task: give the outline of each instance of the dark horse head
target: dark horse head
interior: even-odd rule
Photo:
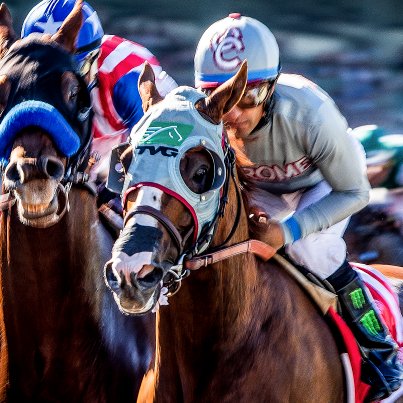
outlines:
[[[65,185],[73,181],[78,168],[87,156],[91,137],[91,118],[90,97],[84,82],[77,72],[73,56],[77,34],[82,23],[81,0],[76,3],[75,9],[55,35],[32,35],[24,39],[16,40],[12,30],[10,13],[4,3],[0,9],[0,18],[3,24],[0,33],[0,44],[2,52],[0,62],[0,157],[5,168],[3,183],[5,190],[11,192],[17,203],[20,220],[25,224],[37,227],[47,227],[57,222],[68,207],[67,190]]]
[[[208,96],[190,87],[179,87],[162,100],[156,89],[152,72],[147,65],[139,81],[145,115],[131,135],[131,145],[121,154],[120,159],[124,174],[123,201],[125,214],[125,227],[114,247],[112,260],[106,265],[106,279],[123,311],[136,314],[148,312],[157,304],[164,283],[172,291],[171,283],[178,283],[183,275],[182,262],[185,256],[201,253],[209,246],[219,217],[222,213],[228,196],[228,182],[233,163],[233,155],[223,134],[222,115],[237,103],[245,88],[247,67],[244,62],[237,75]],[[111,177],[115,167],[111,166]]]
[[[91,115],[90,100],[86,85],[78,74],[73,60],[74,46],[82,18],[82,0],[77,0],[75,7],[55,35],[33,35],[21,40],[16,40],[12,30],[10,14],[4,3],[0,8],[0,158],[4,161],[3,186],[10,195],[2,197],[0,220],[0,401],[2,401],[2,387],[6,385],[8,401],[33,401],[86,402],[135,401],[138,387],[151,355],[151,340],[145,332],[138,336],[148,325],[147,317],[137,318],[121,315],[103,281],[102,268],[110,255],[113,240],[99,222],[96,196],[90,187],[86,185],[89,147],[91,138]],[[5,350],[3,339],[5,333],[8,342]]]

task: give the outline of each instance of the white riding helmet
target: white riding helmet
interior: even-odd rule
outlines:
[[[242,16],[238,13],[234,13],[214,23],[205,31],[200,40],[197,47],[194,60],[195,76],[195,85],[199,88],[215,87],[233,76],[238,70],[243,60],[248,59],[248,83],[263,80],[274,80],[281,70],[278,44],[273,34],[264,24],[253,18]]]

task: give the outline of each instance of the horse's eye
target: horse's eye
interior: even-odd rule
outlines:
[[[70,111],[74,113],[77,112],[80,87],[77,79],[72,72],[65,72],[62,76],[61,89],[63,98],[66,105]]]
[[[75,105],[76,104],[79,92],[79,88],[77,87],[73,88],[72,88],[69,94],[68,100],[69,102],[70,103]]]
[[[180,165],[180,169],[181,175],[185,183],[191,191],[197,194],[201,194],[206,192],[211,189],[214,177],[214,162],[210,153],[205,149],[201,147],[197,147],[190,150],[181,158]]]
[[[66,102],[67,106],[71,112],[75,113],[77,109],[78,105],[78,98],[79,92],[79,88],[78,86],[76,87],[72,87],[69,91],[66,98]]]
[[[196,183],[201,184],[202,184],[206,176],[208,171],[208,167],[202,167],[198,168],[193,177],[193,179]]]

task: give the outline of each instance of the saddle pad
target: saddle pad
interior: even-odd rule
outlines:
[[[392,336],[399,346],[399,358],[403,363],[403,318],[401,314],[397,293],[393,289],[387,277],[374,268],[365,264],[355,263],[350,263],[355,269],[366,285],[375,302],[381,317],[388,328]]]
[[[381,273],[372,267],[364,264],[349,262],[363,280],[372,296],[384,323],[388,328],[392,337],[395,339],[399,347],[398,357],[403,363],[403,318],[401,314],[397,294],[393,289],[388,279]],[[370,387],[360,380],[361,368],[361,356],[353,335],[351,331],[340,316],[330,307],[328,316],[336,326],[343,341],[348,357],[341,355],[346,377],[347,386],[348,402],[360,403],[364,401]],[[382,402],[392,402],[397,398],[396,393],[400,393],[398,390],[395,394]]]
[[[288,261],[281,256],[276,254],[273,258],[279,262],[283,267],[308,293],[324,315],[328,322],[332,330],[338,344],[345,374],[346,386],[347,403],[363,403],[370,388],[369,385],[361,381],[361,354],[353,334],[345,322],[336,310],[335,295],[308,280],[303,274]],[[382,319],[399,346],[399,359],[403,361],[403,319],[400,310],[398,298],[389,281],[382,273],[370,266],[363,264],[349,262],[357,272],[364,282],[373,298]]]

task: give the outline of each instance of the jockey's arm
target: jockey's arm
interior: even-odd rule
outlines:
[[[366,173],[365,154],[361,144],[353,136],[348,133],[347,123],[333,103],[325,103],[318,111],[318,120],[315,125],[310,128],[310,141],[309,148],[310,158],[321,172],[323,177],[333,189],[330,193],[318,201],[298,211],[293,215],[291,225],[299,226],[300,237],[304,237],[310,234],[330,227],[357,212],[366,206],[369,200],[369,193],[370,187]],[[290,242],[290,223],[282,224],[286,237],[286,243]]]

